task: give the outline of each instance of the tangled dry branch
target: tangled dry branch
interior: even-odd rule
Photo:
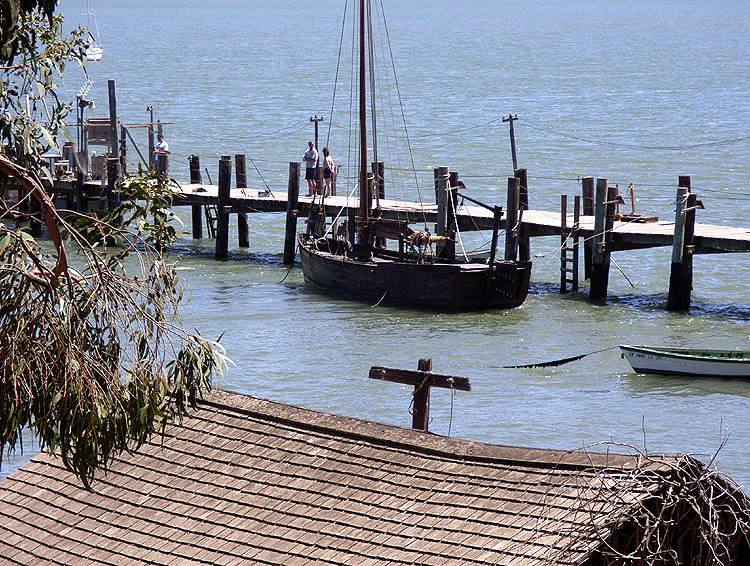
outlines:
[[[594,550],[592,563],[607,566],[621,565],[664,566],[739,566],[750,554],[750,500],[733,481],[688,455],[669,457],[653,457],[636,451],[632,467],[593,467],[579,477],[574,521],[587,536],[571,542],[565,552],[579,551],[584,540]]]

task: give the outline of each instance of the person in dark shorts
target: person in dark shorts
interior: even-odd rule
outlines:
[[[323,174],[324,179],[326,187],[325,196],[330,196],[331,192],[332,182],[335,175],[335,165],[333,160],[327,147],[324,147],[322,151],[324,157]]]
[[[318,159],[318,153],[313,141],[308,141],[308,149],[305,153],[303,159],[306,165],[305,178],[308,184],[308,196],[313,196],[315,192],[315,186],[316,182],[315,177],[315,172]]]

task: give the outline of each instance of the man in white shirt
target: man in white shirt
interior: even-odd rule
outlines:
[[[303,159],[305,161],[306,169],[305,178],[308,183],[308,196],[314,196],[315,188],[316,183],[315,174],[318,158],[318,152],[314,145],[314,141],[308,141],[308,149],[305,153]]]
[[[157,173],[166,174],[168,169],[168,165],[169,145],[164,139],[160,132],[157,136],[157,142],[154,147],[155,168]]]

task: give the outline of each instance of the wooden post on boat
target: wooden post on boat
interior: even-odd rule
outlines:
[[[498,236],[501,223],[502,219],[502,206],[494,206],[493,228],[492,241],[489,260],[488,265],[492,266],[495,261],[498,242]]]
[[[200,239],[203,237],[202,230],[202,206],[198,204],[191,205],[192,235],[193,239]],[[188,159],[189,160],[190,182],[192,184],[201,184],[202,182],[200,167],[200,158],[196,155],[190,155]]]
[[[594,216],[594,178],[590,176],[582,177],[582,204],[584,216]],[[591,274],[592,256],[595,238],[588,238],[584,244],[584,278],[589,279]]]
[[[249,229],[247,212],[237,212],[238,232],[238,245],[245,248],[249,247]],[[239,189],[247,188],[246,161],[245,154],[235,154],[236,186]]]
[[[697,199],[695,194],[690,192],[690,185],[691,181],[689,176],[680,176],[676,199],[675,226],[673,240],[673,248],[667,309],[671,311],[687,311],[690,307],[693,274],[692,269],[693,241],[695,214]]]
[[[593,301],[602,301],[606,300],[608,285],[608,279],[610,263],[610,254],[609,243],[614,222],[616,197],[616,188],[608,186],[608,178],[599,178],[596,185],[595,206],[595,232],[593,240],[595,244],[592,253],[592,264],[589,299]]]
[[[286,266],[294,263],[296,243],[297,222],[299,190],[300,166],[300,162],[289,162],[288,197],[286,215],[284,254],[283,262]]]
[[[435,228],[435,235],[442,237],[447,237],[447,215],[448,199],[449,168],[444,166],[436,169],[437,187],[437,220]],[[441,242],[436,245],[436,257],[444,257],[445,251],[445,243]]]
[[[518,235],[518,214],[520,194],[520,185],[518,177],[508,178],[507,202],[506,213],[506,226],[505,253],[504,258],[507,260],[515,261],[516,257],[516,242]]]
[[[441,375],[432,373],[432,359],[419,359],[417,371],[403,370],[379,366],[371,366],[369,373],[369,378],[414,386],[414,392],[412,428],[427,431],[429,423],[429,404],[431,387],[440,387],[455,390],[470,391],[471,387],[468,379],[463,377]]]
[[[446,197],[446,235],[449,239],[445,243],[445,256],[448,261],[454,261],[456,250],[456,228],[457,222],[456,217],[456,213],[458,202],[458,172],[452,171],[449,174],[449,180]]]
[[[527,168],[519,168],[515,170],[515,177],[520,179],[519,206],[520,214],[529,209]],[[524,234],[523,226],[519,224],[519,234],[518,249],[520,261],[530,261],[530,240],[529,236]]]
[[[219,164],[218,195],[217,218],[216,240],[215,247],[215,259],[225,259],[228,255],[229,215],[229,208],[231,181],[231,169],[232,167],[231,156],[227,155],[222,155]]]

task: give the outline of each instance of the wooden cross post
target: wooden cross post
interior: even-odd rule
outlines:
[[[431,387],[439,387],[470,392],[471,388],[468,378],[436,374],[432,373],[432,358],[418,360],[418,371],[404,370],[379,366],[371,366],[368,378],[382,380],[414,386],[414,402],[412,428],[427,431],[429,418],[429,399]]]

